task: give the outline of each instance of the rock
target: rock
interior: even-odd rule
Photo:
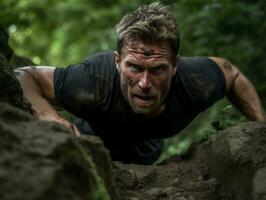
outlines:
[[[263,169],[259,169],[255,174],[253,181],[253,199],[256,200],[266,200],[266,168],[261,168]]]
[[[0,102],[2,101],[7,102],[17,107],[19,107],[29,111],[28,106],[27,106],[23,103],[22,94],[22,90],[17,79],[16,78],[12,68],[9,62],[13,54],[13,52],[10,47],[9,49],[8,42],[8,35],[5,29],[0,24]]]
[[[168,198],[172,195],[171,194],[174,190],[174,188],[172,187],[168,187],[164,188],[152,188],[146,191],[145,193],[149,196],[163,197],[165,198],[169,197]]]
[[[207,156],[210,172],[210,176],[217,178],[221,183],[222,190],[227,191],[235,196],[234,199],[248,200],[252,198],[252,189],[254,172],[266,165],[266,122],[249,122],[242,125],[230,128],[219,132],[217,136],[213,138],[207,151]]]
[[[0,54],[0,101],[3,101],[8,102],[13,105],[17,107],[23,107],[22,94],[22,90],[17,79],[16,78],[13,71],[9,65],[9,64],[5,56],[1,53]]]
[[[157,178],[157,174],[155,169],[154,166],[152,166],[148,168],[143,165],[136,165],[132,164],[131,166],[134,171],[135,171],[137,179],[141,180],[146,179],[148,179],[152,181],[156,179]]]
[[[9,63],[13,69],[16,69],[20,67],[29,66],[33,66],[37,65],[30,60],[30,59],[20,56],[16,55],[17,54],[13,54],[12,58],[10,59]]]
[[[85,200],[83,199],[100,200],[116,199],[116,191],[111,191],[112,187],[106,190],[105,183],[113,181],[105,180],[100,175],[101,171],[96,169],[102,167],[94,163],[93,157],[98,157],[97,153],[93,155],[83,148],[84,144],[80,145],[80,140],[73,136],[70,132],[60,125],[53,123],[45,122],[33,119],[28,113],[4,103],[0,103],[0,163],[0,200],[15,200],[19,199],[36,200],[46,200],[55,199],[59,200],[68,199]],[[86,140],[86,145],[90,145],[90,140]],[[102,163],[108,163],[108,160]],[[107,178],[112,179],[112,177]]]
[[[9,37],[5,27],[3,27],[0,23],[0,53],[3,54],[7,61],[8,61],[12,58],[13,54],[13,50],[8,46],[8,39]]]
[[[167,187],[162,189],[161,196],[169,197],[173,192],[174,191],[174,187]]]
[[[82,135],[79,139],[78,137],[79,142],[85,151],[90,155],[92,155],[91,157],[93,161],[97,167],[97,171],[102,178],[104,182],[104,184],[110,195],[113,199],[119,198],[118,197],[114,180],[114,173],[111,159],[109,153],[109,151],[105,148],[103,143],[101,139],[100,138],[96,136],[92,136]]]
[[[128,170],[133,172],[138,180],[147,179],[156,179],[157,175],[154,166],[150,165],[149,167],[144,166],[146,165],[130,164],[123,164],[119,162],[115,162],[116,167],[120,169],[121,170]]]
[[[129,189],[131,188],[131,189],[135,187],[139,183],[143,181],[147,181],[151,182],[155,180],[156,180],[157,176],[156,171],[154,168],[154,166],[150,166],[148,167],[144,165],[132,164],[123,164],[119,162],[115,162],[115,165],[117,169],[116,171],[117,171],[116,175],[117,183],[122,186],[121,187]]]
[[[127,189],[133,189],[135,188],[137,184],[137,180],[135,172],[133,170],[117,169],[116,172],[116,182],[117,184],[122,190]]]

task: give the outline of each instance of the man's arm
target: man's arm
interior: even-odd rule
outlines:
[[[239,69],[232,64],[228,61],[224,59],[215,57],[209,57],[215,62],[215,64],[216,62],[223,72],[225,77],[227,90],[227,96],[230,101],[250,120],[255,121],[266,121],[266,115],[260,100],[254,87],[251,83],[239,70]]]
[[[68,121],[58,115],[57,110],[56,112],[55,108],[51,105],[56,103],[55,99],[54,88],[54,73],[55,67],[48,67],[41,66],[37,67],[28,67],[20,68],[15,71],[16,76],[19,81],[21,86],[23,90],[23,97],[25,102],[30,104],[32,109],[33,115],[37,116],[39,119],[47,121],[53,121],[62,124],[68,128],[74,131],[75,135],[79,135],[79,132],[75,126]]]

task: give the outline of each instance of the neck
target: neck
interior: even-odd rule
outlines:
[[[140,118],[147,119],[153,119],[158,117],[162,114],[165,109],[166,106],[165,103],[161,105],[160,108],[159,108],[153,112],[152,112],[148,114],[136,114],[142,117]]]

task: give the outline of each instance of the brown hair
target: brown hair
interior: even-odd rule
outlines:
[[[162,43],[166,42],[171,49],[174,56],[176,56],[178,53],[180,41],[180,35],[177,23],[175,18],[170,11],[169,6],[163,6],[158,1],[149,5],[145,5],[140,7],[134,11],[127,13],[117,25],[116,27],[117,35],[117,50],[120,55],[121,53],[121,49],[131,40],[139,40],[145,43]]]

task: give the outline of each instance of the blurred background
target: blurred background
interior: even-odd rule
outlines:
[[[151,3],[152,1],[138,0],[132,1],[118,0],[6,0],[0,0],[0,23],[6,27],[10,35],[9,44],[18,55],[30,58],[35,64],[62,67],[83,61],[89,55],[101,51],[114,49],[116,39],[115,26],[126,12],[136,9],[139,5]],[[163,0],[163,4],[171,6],[179,24],[181,32],[181,56],[217,56],[226,58],[242,70],[255,86],[266,108],[266,44],[265,40],[266,30],[266,1],[262,0],[189,0]],[[217,131],[246,121],[246,119],[224,100],[209,110],[203,113],[188,127],[180,134],[166,141],[166,148],[162,159],[170,155],[184,153],[192,142],[204,140],[214,135]]]

